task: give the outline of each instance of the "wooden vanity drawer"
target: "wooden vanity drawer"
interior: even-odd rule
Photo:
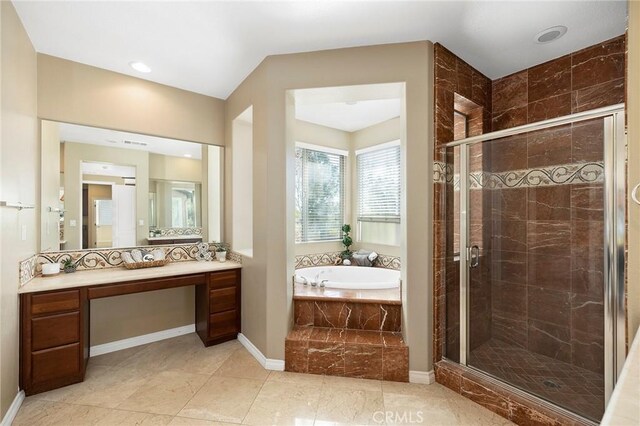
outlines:
[[[50,293],[38,294],[34,294],[31,298],[31,314],[36,315],[61,312],[73,310],[78,310],[80,306],[80,297],[79,290],[69,290]]]
[[[209,303],[209,307],[210,313],[217,313],[235,309],[236,307],[236,287],[228,287],[230,288],[225,288],[213,290],[210,291]]]
[[[76,343],[68,345],[40,351],[32,353],[32,374],[34,381],[41,382],[65,378],[73,375],[81,374],[80,343]]]
[[[80,340],[80,312],[71,312],[68,313],[36,318],[32,319],[31,331],[32,333],[32,350],[36,351],[77,342]]]
[[[209,337],[214,338],[234,334],[239,332],[237,325],[237,314],[236,310],[235,310],[218,313],[210,315],[209,324]]]
[[[211,272],[209,280],[210,282],[210,288],[213,289],[232,287],[237,285],[237,270],[230,270],[228,271],[224,271],[212,273]]]

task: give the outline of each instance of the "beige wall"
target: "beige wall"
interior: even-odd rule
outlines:
[[[94,162],[104,162],[121,165],[132,166],[136,167],[136,237],[138,245],[146,245],[149,229],[148,223],[149,163],[149,152],[142,151],[108,147],[72,142],[65,142],[64,154],[65,158],[65,220],[64,224],[65,230],[66,249],[75,250],[82,248],[82,185],[81,162],[85,161]],[[69,226],[71,219],[76,221],[76,227]],[[144,225],[140,226],[137,220],[144,220]]]
[[[431,264],[425,260],[431,258],[431,205],[432,139],[433,71],[432,44],[428,42],[415,42],[268,57],[234,92],[227,101],[226,125],[228,130],[232,120],[251,104],[254,108],[254,259],[243,264],[243,333],[269,358],[284,359],[284,340],[291,323],[290,313],[292,292],[290,280],[294,270],[293,262],[295,251],[293,242],[294,144],[295,139],[293,98],[288,89],[396,82],[406,82],[406,135],[400,135],[404,143],[402,159],[407,178],[404,186],[407,192],[417,195],[403,199],[407,220],[403,223],[405,245],[403,249],[404,315],[405,333],[410,346],[410,369],[424,371],[431,370],[432,306]],[[231,230],[232,214],[230,203],[226,203],[226,230]],[[228,189],[232,175],[228,167],[226,173]],[[232,137],[227,130],[227,142]]]
[[[40,175],[39,170],[40,154],[37,119],[37,74],[36,54],[11,2],[3,1],[0,5],[0,55],[1,59],[0,74],[1,143],[0,148],[0,199],[34,205],[36,209],[19,211],[15,209],[0,208],[0,399],[0,418],[3,418],[18,392],[19,351],[18,278],[18,262],[31,256],[38,250],[39,230],[39,197]],[[21,232],[23,226],[26,230],[26,239],[22,241]]]
[[[180,181],[197,182],[203,183],[203,173],[202,160],[177,157],[150,153],[149,156],[149,179],[172,180]]]
[[[640,1],[629,1],[628,39],[628,67],[627,74],[628,78],[627,95],[628,141],[628,185],[629,191],[640,182],[640,35]],[[640,269],[637,265],[640,265],[640,206],[634,203],[629,196],[628,256],[628,299],[627,303],[628,315],[628,330],[629,342],[631,342],[640,324]]]
[[[60,152],[60,146],[59,127],[58,123],[47,121],[42,121],[40,129],[41,137],[41,159],[40,163],[41,167],[41,203],[40,214],[41,218],[40,241],[40,246],[42,251],[60,250],[59,224],[60,214],[56,212],[50,212],[48,208],[60,208],[61,204],[59,194],[60,185],[61,161],[56,160],[61,157]]]
[[[224,101],[219,99],[194,93],[102,69],[38,53],[38,116],[43,119],[72,123],[210,144],[223,145],[224,131]]]

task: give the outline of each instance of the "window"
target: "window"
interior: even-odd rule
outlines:
[[[400,229],[401,176],[400,171],[400,141],[395,141],[356,151],[358,194],[358,237],[360,241],[374,243],[390,245],[399,245]]]
[[[338,240],[341,238],[341,227],[344,221],[345,201],[345,152],[316,147],[305,144],[296,144],[296,191],[295,195],[296,219],[295,243]]]

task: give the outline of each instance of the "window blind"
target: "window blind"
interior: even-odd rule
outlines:
[[[304,242],[337,240],[341,239],[341,227],[344,221],[345,189],[345,156],[334,153],[300,147],[296,147],[296,242]]]
[[[383,222],[400,223],[400,215],[401,178],[400,171],[400,144],[386,144],[378,149],[368,149],[356,155],[358,190],[358,221],[365,222]]]

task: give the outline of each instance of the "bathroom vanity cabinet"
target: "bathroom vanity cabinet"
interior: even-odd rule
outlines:
[[[21,315],[20,328],[20,385],[27,396],[83,381],[89,355],[89,321],[90,315],[89,302],[93,299],[193,285],[195,286],[195,329],[204,345],[208,346],[237,338],[241,325],[240,307],[241,281],[240,265],[231,263],[225,264],[210,262],[183,262],[150,271],[140,270],[139,274],[148,276],[154,272],[156,277],[135,279],[136,271],[111,270],[119,280],[104,283],[108,270],[78,272],[69,276],[70,283],[64,289],[38,289],[38,284],[29,283],[21,289],[20,300]],[[42,283],[51,284],[47,280],[65,280],[65,275],[53,278],[35,278]],[[194,268],[206,270],[195,273],[182,273]],[[87,285],[74,285],[83,278],[87,278]],[[224,268],[220,270],[207,271],[206,266]],[[165,271],[178,275],[166,276]],[[133,279],[121,280],[129,275]],[[94,285],[92,280],[102,282]]]

